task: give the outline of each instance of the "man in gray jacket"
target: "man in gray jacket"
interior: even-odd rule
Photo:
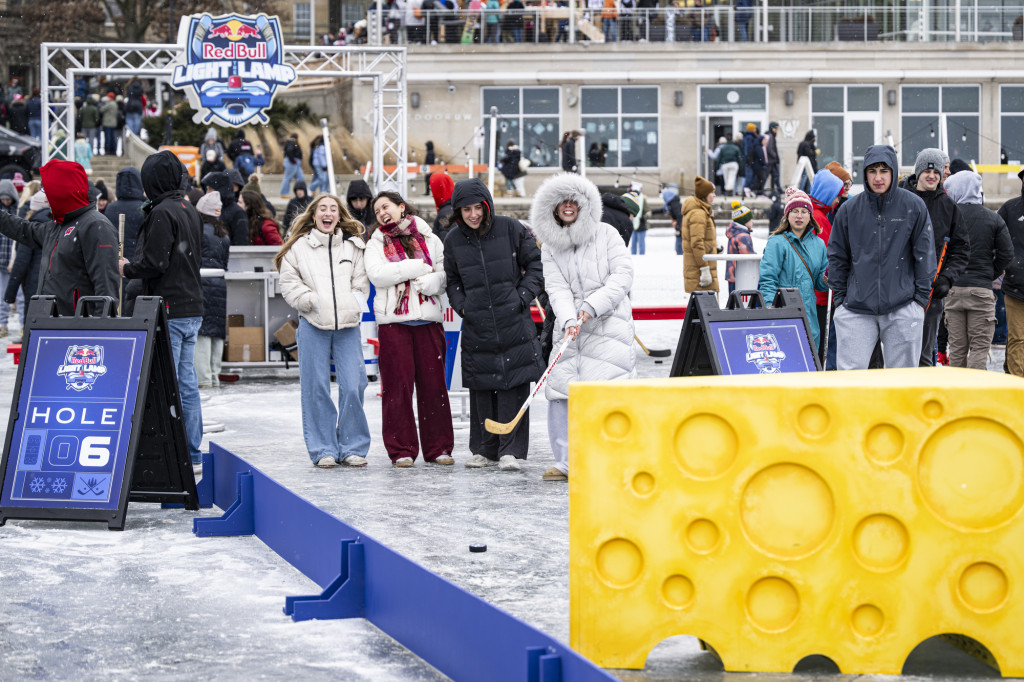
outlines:
[[[886,368],[917,367],[922,344],[922,326],[936,266],[932,227],[925,203],[912,193],[896,186],[897,156],[891,145],[873,145],[866,150],[863,163],[866,191],[843,204],[835,218],[828,248],[830,286],[836,308],[835,321],[838,346],[837,369],[866,369],[876,340],[881,340]]]

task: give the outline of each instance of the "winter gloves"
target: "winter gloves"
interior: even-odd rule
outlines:
[[[704,287],[710,286],[712,282],[712,278],[710,270],[710,266],[705,266],[700,268],[699,286]]]
[[[950,279],[942,275],[939,275],[932,284],[932,297],[935,299],[942,299],[946,297],[949,292],[952,285]]]

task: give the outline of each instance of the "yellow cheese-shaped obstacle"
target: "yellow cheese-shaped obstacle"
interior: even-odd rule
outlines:
[[[642,668],[649,651],[665,638],[685,633],[711,644],[729,671],[791,671],[806,655],[827,655],[845,673],[899,674],[908,655],[923,640],[942,633],[970,637],[988,649],[1004,675],[1023,675],[1024,571],[1024,380],[1007,375],[963,369],[924,369],[741,376],[573,384],[570,389],[570,593],[572,646],[602,667]]]

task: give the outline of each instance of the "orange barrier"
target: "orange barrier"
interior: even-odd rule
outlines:
[[[188,170],[190,177],[195,178],[197,175],[200,162],[199,153],[199,148],[191,146],[180,146],[167,145],[159,147],[159,151],[168,150],[175,154],[177,157]]]
[[[433,173],[446,172],[449,174],[467,174],[471,171],[468,164],[434,164],[427,166],[421,166],[420,164],[410,163],[407,166],[407,172],[417,174],[421,172]],[[481,174],[487,172],[489,167],[487,164],[474,164],[472,167],[474,173]],[[383,168],[386,173],[393,173],[397,169],[397,165],[385,165]],[[366,174],[366,165],[359,167],[359,174]]]

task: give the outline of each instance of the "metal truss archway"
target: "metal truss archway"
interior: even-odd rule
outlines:
[[[392,185],[405,195],[407,186],[406,48],[400,47],[283,46],[283,62],[295,68],[298,78],[354,78],[372,83],[373,109],[371,118],[373,131],[372,173],[375,188]],[[73,160],[75,133],[74,81],[77,76],[103,75],[115,78],[141,77],[170,79],[174,62],[185,47],[168,44],[121,44],[43,43],[41,47],[41,81],[43,145],[43,162],[52,156],[51,142],[64,133],[64,147],[59,150],[65,158]],[[385,166],[385,158],[394,160],[395,166],[389,171]]]

